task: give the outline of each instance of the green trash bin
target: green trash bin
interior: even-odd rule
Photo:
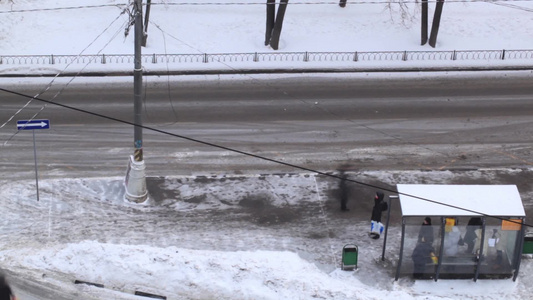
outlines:
[[[522,253],[525,254],[533,254],[533,235],[528,235],[524,237],[523,249]]]
[[[342,252],[342,262],[341,269],[344,270],[352,270],[357,269],[358,255],[358,248],[356,245],[352,244],[348,244],[343,247]]]

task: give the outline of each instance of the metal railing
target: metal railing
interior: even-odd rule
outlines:
[[[479,60],[494,60],[533,59],[533,50],[463,50],[459,51],[390,51],[368,52],[268,52],[262,53],[258,52],[252,53],[174,54],[142,54],[143,63],[147,64],[170,63],[200,63],[219,62],[223,63],[242,62],[344,62],[351,61],[355,62],[362,61],[456,61]],[[20,65],[71,64],[132,64],[134,60],[134,54],[114,54],[110,55],[103,54],[99,55],[0,55],[0,65]]]

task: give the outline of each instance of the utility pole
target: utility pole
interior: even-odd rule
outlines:
[[[130,156],[125,182],[126,191],[125,198],[130,201],[138,203],[144,202],[148,196],[146,185],[145,166],[143,158],[142,137],[142,73],[141,46],[143,38],[142,7],[142,0],[135,0],[134,5],[135,10],[134,15],[135,19],[134,52],[134,125],[134,155]]]

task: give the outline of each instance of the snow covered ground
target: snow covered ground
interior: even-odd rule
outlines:
[[[264,1],[211,0],[177,1],[152,1],[147,46],[142,49],[143,54],[265,53],[302,52],[427,51],[476,50],[512,50],[533,49],[533,13],[533,3],[529,1],[446,1],[436,48],[420,44],[420,6],[413,1],[387,5],[387,0],[349,2],[346,8],[340,8],[336,1],[309,0],[290,2],[282,30],[279,51],[264,45],[265,17]],[[80,0],[76,1],[52,0],[45,1],[17,0],[13,4],[6,0],[0,3],[3,25],[0,29],[0,55],[93,55],[134,54],[133,26],[128,37],[123,36],[130,18],[125,11],[127,0]],[[241,62],[237,57],[233,61],[201,63],[152,62],[148,59],[143,65],[145,71],[215,70],[291,68],[359,68],[377,67],[388,68],[440,66],[531,66],[533,58],[531,52],[523,59],[489,59],[473,54],[477,59],[457,60],[432,58],[394,61],[385,57],[368,61],[337,61],[333,58],[322,58],[307,62],[268,60],[257,62]],[[0,74],[26,73],[30,74],[87,71],[101,71],[132,70],[132,62],[100,64],[101,59],[95,59],[96,63],[80,62],[67,66],[63,63],[33,65],[27,61],[23,63],[10,63],[6,58],[0,66]],[[430,28],[435,4],[430,3],[429,8]],[[54,9],[60,7],[78,7],[91,6],[90,8]]]
[[[0,53],[7,55],[54,54],[94,54],[98,53],[117,54],[133,53],[133,26],[128,37],[124,38],[124,30],[129,20],[128,14],[122,14],[128,0],[79,0],[75,1],[55,0],[38,1],[28,0],[16,0],[13,5],[7,0],[0,2],[1,12],[33,10],[29,12],[2,13],[2,20]],[[279,51],[287,52],[306,51],[350,51],[431,50],[430,45],[420,46],[420,7],[412,1],[405,1],[404,10],[394,3],[387,8],[387,1],[361,1],[351,2],[344,8],[340,8],[335,1],[308,0],[291,2],[288,7],[282,33]],[[265,17],[264,1],[247,1],[227,0],[161,1],[153,0],[151,8],[147,47],[143,49],[143,53],[232,53],[274,51],[264,45]],[[444,8],[438,39],[437,50],[468,50],[533,49],[532,33],[533,4],[529,1],[447,1]],[[102,4],[107,6],[101,7],[60,10],[38,10],[58,7],[97,6]],[[434,3],[429,4],[430,26],[433,18]],[[235,3],[235,5],[217,5]]]
[[[370,240],[367,234],[372,189],[355,188],[361,197],[352,197],[349,204],[353,211],[348,214],[339,212],[337,199],[330,196],[337,188],[336,180],[322,176],[297,174],[289,175],[189,177],[149,178],[151,189],[156,185],[160,193],[143,206],[123,202],[122,178],[62,179],[41,181],[41,202],[36,202],[34,185],[27,181],[0,181],[3,217],[0,262],[4,268],[15,271],[27,278],[46,284],[53,284],[66,291],[73,290],[106,299],[139,299],[131,294],[139,291],[165,296],[170,299],[380,299],[393,297],[401,299],[526,299],[532,291],[527,281],[533,265],[530,259],[524,259],[518,280],[464,280],[414,281],[408,276],[394,282],[400,234],[398,215],[394,214],[391,220],[394,224],[389,233],[385,261],[381,261],[382,240]],[[528,174],[532,170],[481,170],[466,172],[437,171],[433,172],[414,171],[410,172],[379,171],[348,174],[366,182],[392,186],[398,182],[406,183],[429,182],[438,184],[455,182],[461,177],[476,182],[511,182]],[[359,245],[359,270],[355,271],[340,271],[341,249],[348,242]],[[76,280],[102,284],[104,288],[71,284]],[[533,192],[529,191],[521,196],[530,198]]]
[[[518,281],[414,281],[407,279],[392,281],[396,252],[392,250],[386,263],[380,263],[381,243],[367,240],[367,217],[356,220],[332,214],[327,209],[338,205],[325,194],[333,189],[336,183],[314,176],[296,175],[289,182],[273,176],[266,179],[245,178],[232,185],[221,178],[200,186],[191,178],[167,178],[160,183],[161,189],[169,191],[167,196],[140,206],[124,203],[121,178],[99,178],[42,181],[42,201],[36,203],[34,186],[29,182],[1,180],[0,265],[33,280],[68,290],[80,291],[105,299],[141,299],[130,294],[136,290],[164,295],[171,299],[457,299],[528,299],[533,293],[528,281],[533,267],[531,260],[524,260]],[[316,51],[468,50],[533,49],[533,1],[446,2],[436,49],[420,45],[418,5],[407,1],[403,17],[396,3],[390,10],[380,1],[350,3],[343,10],[334,2],[310,5],[289,5],[283,29],[279,52]],[[123,12],[127,0],[43,0],[1,0],[0,55],[133,54],[133,34],[125,38],[123,34],[128,18]],[[143,53],[181,53],[274,52],[264,45],[264,4],[243,5],[243,1],[220,1],[197,0],[185,3],[241,3],[237,5],[182,5],[177,1],[154,1],[150,18],[148,44]],[[442,172],[415,174],[386,172],[367,176],[388,184],[421,182],[446,183],[452,181],[453,174]],[[340,250],[348,241],[360,245],[360,269],[356,272],[339,271]],[[0,66],[1,73],[38,72],[42,69],[64,70],[60,67],[27,65],[23,66]],[[265,210],[249,211],[245,195],[268,200],[269,218],[264,219]],[[87,286],[72,286],[75,279],[105,284],[105,289]],[[307,216],[297,220],[294,212],[284,212],[287,207],[306,208]],[[48,9],[102,4],[99,8]],[[398,231],[390,236],[391,249],[398,240]],[[175,189],[186,201],[177,200]],[[487,176],[473,173],[470,178]],[[529,191],[521,197],[533,197]],[[430,4],[430,17],[435,6]],[[202,192],[208,185],[210,193]],[[325,2],[311,0],[305,3]]]

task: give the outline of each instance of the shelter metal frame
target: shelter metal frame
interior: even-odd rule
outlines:
[[[398,199],[402,208],[402,218],[401,235],[399,257],[395,276],[395,280],[399,280],[405,250],[406,226],[406,218],[417,216],[419,217],[427,214],[439,218],[440,240],[440,245],[439,254],[443,253],[445,234],[445,221],[447,217],[478,217],[482,219],[481,228],[481,239],[479,252],[484,254],[484,249],[487,237],[486,230],[486,222],[487,218],[495,218],[513,223],[519,221],[520,229],[518,231],[512,255],[512,278],[514,282],[518,276],[521,260],[525,229],[525,212],[516,186],[512,185],[398,185],[399,196],[393,195],[388,196],[389,202],[388,215],[385,228],[382,257],[385,261],[385,254],[392,201]],[[489,205],[479,207],[479,211],[475,211],[466,205],[465,209],[440,200],[451,195],[459,195],[458,191],[461,192],[467,191],[469,188],[476,191],[488,189],[487,197],[492,197],[486,201],[490,204],[497,200],[501,201],[500,206],[505,206],[505,209],[496,209],[499,213],[495,213]],[[432,206],[439,205],[443,208],[429,212],[424,212],[424,214],[411,214],[409,205],[402,205],[402,201],[420,201],[428,200]],[[428,196],[428,192],[435,188],[439,193],[449,187],[453,192],[449,195],[438,195],[441,197],[432,197]],[[441,274],[443,259],[439,259],[435,267],[435,271],[433,275],[434,280],[437,281]],[[473,276],[474,281],[479,280],[482,260],[478,259],[475,264],[475,270]],[[507,202],[498,197],[508,194]],[[421,187],[420,193],[416,193],[417,187]],[[403,214],[405,209],[408,214]]]

